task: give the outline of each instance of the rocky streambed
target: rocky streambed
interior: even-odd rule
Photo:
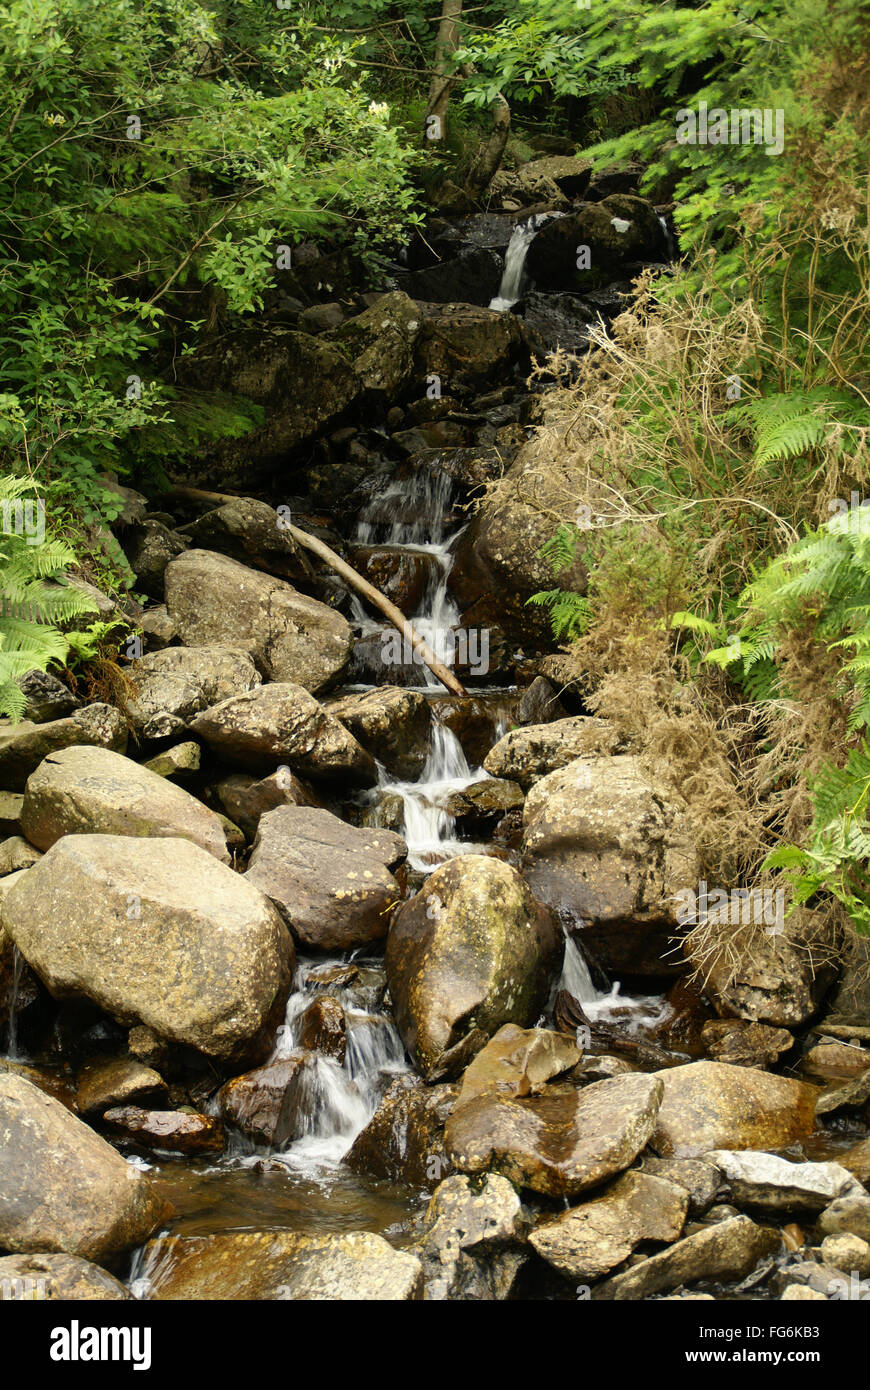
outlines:
[[[137,633],[110,700],[33,672],[23,680],[28,716],[0,733],[0,1284],[4,1297],[184,1299],[853,1298],[870,1290],[870,1011],[865,961],[811,968],[809,911],[755,937],[751,953],[700,989],[682,959],[680,902],[702,890],[702,856],[680,797],[655,784],[619,731],[591,714],[529,596],[553,580],[538,551],[553,529],[538,460],[531,447],[540,387],[527,386],[528,367],[557,345],[579,350],[596,315],[615,312],[633,272],[671,252],[663,211],[561,159],[501,190],[502,212],[434,225],[378,296],[355,290],[351,276],[314,249],[259,330],[222,338],[184,368],[192,380],[242,394],[265,409],[262,428],[186,464],[179,491],[149,498],[125,489],[116,530],[148,602],[126,609]],[[380,614],[293,542],[287,520],[330,544],[403,611],[467,689],[450,695]],[[591,243],[599,278],[581,283],[564,248]],[[518,487],[473,509],[487,483],[504,475]],[[114,602],[93,589],[94,612],[111,617]]]

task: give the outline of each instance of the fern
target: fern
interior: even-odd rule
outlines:
[[[63,583],[46,584],[47,579],[62,579],[75,558],[69,547],[54,539],[23,535],[16,526],[21,503],[33,489],[30,480],[0,475],[0,657],[0,714],[16,720],[22,716],[27,703],[16,681],[31,669],[45,670],[52,662],[65,660],[69,641],[57,627],[90,608],[89,599],[85,595]]]
[[[728,413],[728,418],[738,424],[747,425],[755,435],[755,465],[762,467],[774,461],[784,461],[807,454],[831,438],[837,429],[841,436],[837,452],[841,453],[852,443],[847,436],[870,425],[870,411],[850,394],[824,387],[818,387],[806,392],[763,396],[734,407]]]
[[[549,608],[552,629],[555,637],[560,640],[572,640],[581,636],[586,632],[592,617],[592,606],[586,598],[576,593],[557,588],[547,591],[541,591],[533,595],[527,600],[528,604]]]

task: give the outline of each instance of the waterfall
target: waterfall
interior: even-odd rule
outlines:
[[[601,991],[595,988],[584,954],[567,928],[565,934],[565,949],[562,971],[557,989],[568,991],[582,1007],[584,1013],[591,1022],[616,1023],[629,1035],[639,1034],[664,1022],[674,1012],[663,996],[634,996],[622,995],[619,981],[614,982],[609,991]]]
[[[498,311],[507,311],[519,300],[528,250],[540,225],[533,216],[528,222],[516,225],[506,251],[503,275],[498,295],[492,299],[488,308]]]

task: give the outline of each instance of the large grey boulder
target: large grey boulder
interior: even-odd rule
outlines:
[[[138,839],[111,835],[66,835],[3,897],[2,924],[24,957],[56,997],[84,996],[125,1023],[143,1023],[159,1036],[219,1058],[251,1057],[258,1061],[269,1048],[289,986],[294,957],[291,939],[277,912],[258,889],[188,840],[173,838]]]
[[[99,747],[122,753],[126,750],[128,736],[126,723],[118,710],[112,706],[97,703],[78,710],[68,717],[39,723],[22,720],[16,724],[0,720],[0,786],[15,791],[23,790],[28,778],[46,756],[76,745]]]
[[[169,647],[146,655],[130,664],[129,674],[136,691],[126,702],[126,712],[137,731],[149,735],[149,722],[167,713],[184,720],[221,701],[259,686],[262,679],[248,651],[240,645],[216,645],[200,647]]]
[[[230,861],[221,819],[184,789],[122,755],[101,748],[71,747],[46,758],[28,780],[20,823],[28,840],[38,848],[46,851],[63,836],[103,834],[129,837],[179,836],[189,840],[226,864]]]
[[[538,724],[532,724],[509,731],[497,742],[485,757],[483,767],[494,777],[512,779],[527,791],[545,776],[584,756],[609,754],[617,751],[619,739],[612,725],[603,719],[589,716],[574,716]]]
[[[299,592],[288,583],[212,551],[192,549],[170,563],[165,574],[166,601],[169,614],[184,645],[242,644],[251,654],[268,680],[280,682],[293,682],[315,693],[336,683],[347,665],[353,643],[352,628],[337,611]]]

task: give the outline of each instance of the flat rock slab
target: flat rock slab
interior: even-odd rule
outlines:
[[[780,1252],[782,1241],[778,1231],[758,1225],[745,1216],[735,1216],[687,1237],[668,1249],[613,1277],[594,1290],[593,1298],[608,1300],[631,1300],[642,1299],[702,1280],[739,1280],[745,1278],[762,1259]]]
[[[159,1301],[206,1300],[406,1301],[422,1297],[422,1267],[416,1256],[393,1249],[383,1237],[367,1232],[314,1236],[287,1231],[274,1230],[203,1236],[168,1236],[149,1242],[144,1251],[142,1278],[147,1281],[148,1297]]]
[[[112,1147],[62,1105],[19,1075],[0,1073],[0,1127],[3,1180],[0,1190],[0,1247],[12,1253],[61,1252],[96,1261],[141,1244],[168,1211],[146,1175],[126,1162]]]
[[[226,700],[199,715],[190,725],[191,732],[205,741],[217,755],[248,770],[273,771],[276,763],[284,763],[301,776],[356,785],[373,785],[378,778],[375,763],[343,725],[335,719],[301,686],[290,683],[271,683],[243,695]]]
[[[864,1194],[863,1187],[847,1169],[836,1162],[796,1163],[766,1152],[713,1150],[705,1158],[716,1165],[730,1184],[733,1202],[740,1206],[748,1206],[772,1213],[791,1212],[818,1212],[840,1197]]]
[[[783,1149],[795,1141],[807,1138],[813,1132],[817,1088],[784,1077],[746,1067],[707,1061],[699,1061],[660,1072],[664,1087],[664,1095],[651,1145],[661,1156],[702,1157],[712,1149]]]
[[[246,878],[271,899],[301,945],[319,950],[344,951],[385,937],[391,911],[402,895],[389,866],[398,865],[407,855],[407,846],[400,836],[387,830],[361,829],[348,824],[322,808],[283,805],[261,816]]]
[[[488,1091],[454,1110],[445,1127],[445,1146],[450,1160],[458,1170],[477,1174],[492,1168],[522,1187],[554,1196],[573,1196],[627,1169],[649,1140],[655,1125],[662,1094],[662,1081],[656,1076],[637,1073],[603,1080],[581,1089],[565,1086],[525,1099],[513,1099]]]
[[[277,912],[259,890],[189,840],[166,838],[144,840],[111,835],[66,835],[13,886],[2,902],[2,924],[29,963],[55,997],[85,997],[123,1022],[145,1024],[161,1038],[192,1046],[211,1057],[259,1059],[270,1046],[288,989],[294,960],[292,941]]]
[[[182,788],[120,754],[102,748],[70,747],[46,758],[28,780],[22,814],[22,828],[29,842],[46,851],[63,836],[97,833],[135,837],[178,836],[188,839],[225,863],[229,863],[225,832],[219,817]]]
[[[637,1170],[622,1174],[601,1196],[565,1213],[555,1220],[540,1225],[529,1235],[530,1243],[539,1254],[561,1273],[572,1278],[595,1281],[622,1263],[642,1241],[671,1242],[679,1238],[685,1222],[689,1201],[688,1191],[672,1182]]]

